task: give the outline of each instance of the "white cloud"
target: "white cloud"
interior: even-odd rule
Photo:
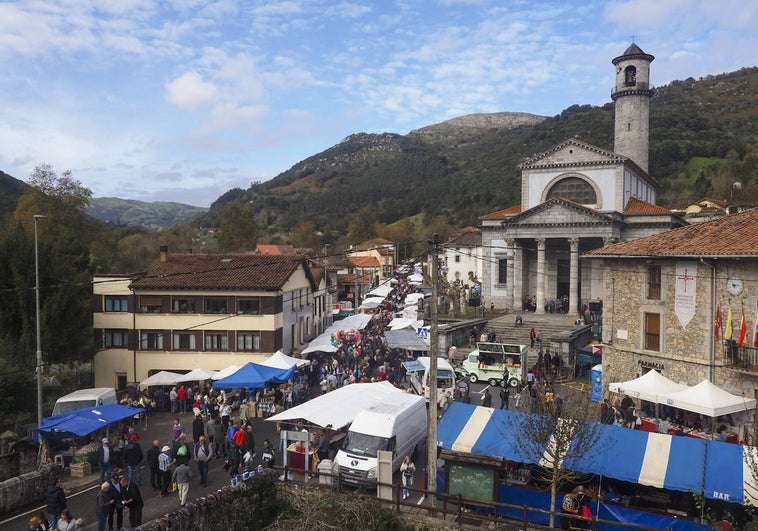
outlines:
[[[185,73],[166,84],[166,99],[171,103],[181,108],[188,109],[192,109],[213,104],[219,92],[213,83],[203,80],[200,74],[194,71],[190,71]]]

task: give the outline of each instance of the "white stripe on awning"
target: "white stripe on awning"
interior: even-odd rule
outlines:
[[[672,437],[666,434],[649,433],[647,444],[639,476],[639,483],[656,487],[663,488],[665,480],[671,447]],[[702,466],[700,463],[696,466]]]
[[[466,452],[471,453],[473,447],[483,432],[490,419],[493,410],[492,408],[476,407],[470,417],[453,444],[451,448],[454,451]]]

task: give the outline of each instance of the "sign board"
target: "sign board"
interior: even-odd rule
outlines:
[[[424,340],[428,339],[429,333],[429,327],[417,327],[417,330],[416,328],[418,338]]]

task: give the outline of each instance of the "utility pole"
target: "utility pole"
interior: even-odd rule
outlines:
[[[433,515],[436,504],[437,476],[437,448],[438,386],[438,369],[437,365],[438,353],[438,281],[440,242],[439,235],[435,233],[429,243],[433,246],[430,261],[432,285],[431,310],[429,365],[429,378],[427,385],[429,394],[428,417],[427,444],[427,503]]]

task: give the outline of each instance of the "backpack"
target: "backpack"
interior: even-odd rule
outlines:
[[[575,496],[571,494],[566,494],[563,499],[561,508],[565,512],[576,514],[578,511],[578,502]]]

